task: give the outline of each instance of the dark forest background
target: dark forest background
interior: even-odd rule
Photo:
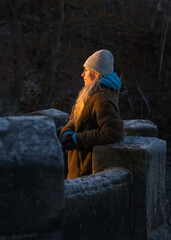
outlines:
[[[65,1],[59,0],[0,0],[0,116],[19,115],[33,111],[49,108],[56,108],[69,113],[79,91],[83,85],[81,74],[83,70],[83,64],[87,57],[99,49],[108,49],[114,54],[115,62],[115,70],[121,78],[122,84],[120,95],[120,109],[122,119],[132,119],[139,118],[152,120],[159,127],[159,137],[166,140],[170,146],[171,138],[171,110],[170,106],[171,100],[171,0],[165,0],[76,0]]]

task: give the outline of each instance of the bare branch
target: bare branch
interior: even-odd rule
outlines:
[[[163,24],[162,30],[161,43],[161,52],[160,59],[159,74],[159,82],[161,82],[161,74],[163,62],[164,53],[166,41],[168,29],[168,19],[166,19],[166,24]]]
[[[136,83],[137,89],[145,103],[148,111],[150,114],[151,110],[151,109],[147,99],[144,94],[137,82],[136,80]]]
[[[127,98],[127,100],[132,112],[134,113],[134,107],[132,102],[130,98],[128,93],[128,89],[125,82],[123,78],[123,76],[121,73],[120,77],[122,84],[124,87],[124,92],[123,90],[122,95],[126,96]]]

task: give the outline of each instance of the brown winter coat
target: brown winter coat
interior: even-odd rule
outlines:
[[[113,143],[120,141],[123,137],[123,123],[120,116],[118,105],[118,91],[113,90],[103,86],[100,90],[93,94],[87,101],[85,105],[81,116],[75,124],[70,120],[62,130],[61,135],[66,131],[70,130],[76,133],[77,148],[73,150],[68,150],[68,172],[67,179],[79,177],[85,175],[92,174],[92,149],[95,145],[99,145]]]

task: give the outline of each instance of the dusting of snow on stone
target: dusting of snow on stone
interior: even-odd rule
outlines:
[[[135,119],[133,120],[124,120],[124,127],[126,128],[130,127],[128,128],[135,128],[146,127],[150,127],[157,128],[157,126],[149,120]]]
[[[48,114],[50,116],[54,116],[54,115],[58,116],[63,115],[61,116],[65,115],[68,116],[69,114],[64,112],[57,109],[47,109],[39,111],[40,112]]]
[[[58,161],[59,167],[62,166],[63,156],[61,145],[57,136],[56,131],[55,125],[53,120],[47,117],[41,116],[23,116],[19,117],[12,117],[0,118],[0,150],[2,159],[8,162],[15,162],[20,165],[24,165],[24,164],[27,159],[30,163],[34,161],[39,161],[39,164],[48,165],[49,162],[56,165],[56,160],[60,160]]]
[[[122,147],[131,148],[138,148],[142,149],[147,148],[151,145],[153,144],[157,144],[161,142],[163,140],[154,137],[150,137],[136,136],[126,136],[128,137],[124,137],[122,141],[121,140],[120,142],[113,144],[108,145],[114,147],[112,148],[117,148],[119,147],[124,148]]]
[[[79,193],[80,192],[92,191],[92,192],[96,191],[100,191],[100,189],[106,188],[110,188],[110,186],[116,185],[116,187],[121,184],[123,185],[126,180],[126,176],[127,176],[132,173],[128,172],[130,171],[126,171],[121,169],[116,169],[108,170],[106,171],[83,177],[66,180],[65,181],[65,196]],[[97,187],[98,185],[98,189]]]

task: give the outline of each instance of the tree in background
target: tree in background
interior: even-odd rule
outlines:
[[[57,65],[59,61],[60,55],[61,41],[61,37],[62,27],[64,19],[64,0],[57,0],[56,3],[55,9],[50,9],[54,11],[53,14],[52,23],[51,21],[52,29],[52,35],[51,46],[50,50],[48,66],[47,71],[43,80],[42,89],[40,100],[40,104],[42,108],[46,108],[50,105],[49,104],[51,93],[52,88],[53,86],[53,82],[56,70]],[[48,8],[50,8],[50,5],[48,1]]]
[[[8,38],[8,44],[4,43],[6,48],[2,54],[1,59],[3,59],[4,65],[6,67],[10,65],[11,71],[9,79],[6,83],[6,88],[8,88],[8,101],[1,100],[1,112],[18,112],[21,104],[27,102],[33,103],[39,108],[44,108],[48,107],[57,65],[59,61],[60,56],[61,38],[62,26],[64,18],[64,0],[54,0],[48,1],[40,0],[36,1],[28,0],[23,1],[19,0],[7,0],[6,5],[1,0],[0,4],[4,9],[3,19],[0,19],[0,23],[4,24],[7,31],[9,25],[9,33],[4,37]],[[1,80],[6,74],[5,67],[1,72]],[[5,52],[8,48],[9,52]]]
[[[24,72],[24,84],[19,104],[19,108],[21,112],[28,112],[44,108],[49,108],[53,107],[69,112],[79,89],[83,85],[80,77],[83,61],[91,54],[98,49],[107,48],[115,55],[115,70],[122,79],[122,86],[120,98],[121,110],[121,114],[123,118],[150,118],[155,115],[158,119],[159,113],[169,116],[168,111],[169,93],[170,85],[169,81],[170,75],[170,47],[169,43],[170,35],[170,0],[144,0],[128,1],[116,0],[98,0],[86,1],[74,0],[66,1],[65,6],[65,20],[64,17],[64,2],[55,0],[46,1],[44,0],[18,0],[19,4],[19,8],[18,12],[21,29],[21,56]],[[14,75],[11,71],[11,61],[13,57],[11,48],[10,47],[8,53],[4,50],[0,56],[0,61],[3,57],[1,68],[4,68],[4,64],[8,64],[8,68],[4,69],[5,74],[1,74],[2,83],[3,89],[7,89],[7,83],[10,90],[14,82]],[[10,35],[0,37],[0,48],[3,41],[4,49],[7,49],[6,44]],[[0,22],[0,32],[2,30]],[[10,56],[5,58],[5,54]],[[164,100],[167,104],[162,104]]]
[[[11,42],[13,54],[13,67],[14,77],[14,81],[11,88],[11,102],[13,102],[13,106],[17,107],[19,101],[23,92],[24,82],[24,70],[22,46],[21,30],[20,21],[21,14],[20,9],[20,1],[18,0],[7,0],[7,7],[9,15],[9,22],[11,33]]]

